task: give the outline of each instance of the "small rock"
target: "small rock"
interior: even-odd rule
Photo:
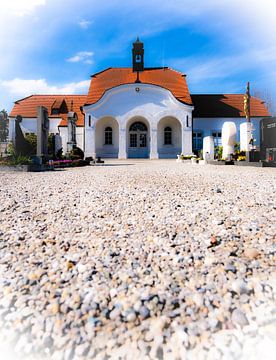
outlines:
[[[118,295],[116,294],[118,293],[117,290],[118,289],[112,288],[109,293],[111,298],[112,298]]]
[[[116,308],[110,312],[109,316],[111,320],[113,320],[119,317],[121,312],[120,309]]]
[[[225,271],[227,272],[231,272],[236,273],[237,271],[236,267],[233,265],[229,263],[225,266]]]
[[[74,261],[69,260],[69,262],[68,260],[66,264],[67,270],[68,270],[72,269],[76,264]]]
[[[130,322],[134,321],[136,319],[136,315],[134,311],[131,311],[127,314],[126,319],[129,323]]]
[[[241,327],[245,326],[249,324],[248,320],[245,314],[240,310],[236,308],[232,313],[232,314],[231,318],[233,323],[236,324],[240,325]]]
[[[139,311],[141,318],[144,319],[148,318],[150,315],[150,310],[145,306],[141,306],[140,310]]]
[[[28,276],[28,278],[30,281],[34,281],[39,280],[42,274],[40,271],[35,271],[37,272],[31,272]]]
[[[244,256],[251,260],[256,259],[260,254],[260,253],[257,249],[253,248],[246,248],[244,251]]]
[[[86,356],[88,354],[90,347],[90,345],[86,343],[79,345],[75,348],[75,354],[81,356]]]
[[[232,290],[238,294],[245,294],[250,290],[247,287],[246,282],[241,279],[235,279],[237,280],[233,281],[231,286]]]
[[[52,314],[55,315],[59,312],[60,308],[58,303],[54,303],[53,305],[52,303],[51,310]]]

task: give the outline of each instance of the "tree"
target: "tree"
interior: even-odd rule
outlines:
[[[8,138],[8,128],[9,126],[8,115],[7,111],[3,109],[4,110],[0,111],[0,142],[7,142]]]

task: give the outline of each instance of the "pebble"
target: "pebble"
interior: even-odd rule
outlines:
[[[233,323],[242,326],[242,327],[249,324],[248,320],[246,316],[242,311],[238,309],[234,309],[232,313],[232,314],[231,318]]]
[[[88,167],[41,173],[0,173],[1,188],[0,195],[1,226],[0,237],[0,347],[12,341],[18,358],[33,354],[36,360],[42,350],[45,360],[54,359],[81,360],[85,358],[127,358],[142,359],[159,358],[216,359],[223,358],[252,360],[252,343],[271,344],[275,328],[275,273],[274,266],[276,207],[270,205],[276,197],[276,173],[267,168],[206,166],[198,167],[187,164],[176,165],[175,161],[123,161],[107,160],[115,166]]]
[[[255,248],[245,248],[244,253],[243,253],[245,257],[251,260],[256,259],[260,254],[260,252]]]
[[[225,271],[228,272],[236,273],[237,271],[236,267],[230,263],[228,263],[225,267]]]
[[[141,306],[140,310],[139,308],[139,313],[143,320],[144,319],[145,319],[149,317],[150,315],[150,310],[145,306]]]

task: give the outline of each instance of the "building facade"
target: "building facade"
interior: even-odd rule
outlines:
[[[76,145],[82,149],[87,157],[117,158],[121,159],[132,158],[176,158],[177,154],[191,155],[201,150],[204,136],[213,136],[215,145],[221,145],[221,132],[224,121],[233,121],[238,129],[237,140],[239,142],[239,125],[246,120],[243,108],[243,94],[191,95],[188,88],[185,75],[175,70],[166,67],[158,68],[144,68],[143,45],[138,39],[133,47],[133,68],[109,68],[92,76],[89,90],[87,95],[32,95],[16,102],[9,116],[10,124],[10,139],[13,140],[15,117],[20,114],[23,119],[21,126],[24,133],[36,133],[37,106],[43,106],[47,108],[50,121],[50,133],[61,135],[63,151],[66,152],[68,139],[67,116],[68,111],[75,112],[77,117],[76,140]],[[259,125],[261,118],[270,116],[264,102],[257,98],[251,97],[251,119],[254,129],[255,146],[259,146]]]

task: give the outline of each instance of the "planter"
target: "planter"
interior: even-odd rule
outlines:
[[[210,160],[212,161],[208,161],[207,163],[213,165],[234,165],[234,161],[230,160]]]
[[[263,167],[263,163],[261,162],[256,162],[240,161],[234,161],[234,165],[239,166],[250,166],[259,167]]]

